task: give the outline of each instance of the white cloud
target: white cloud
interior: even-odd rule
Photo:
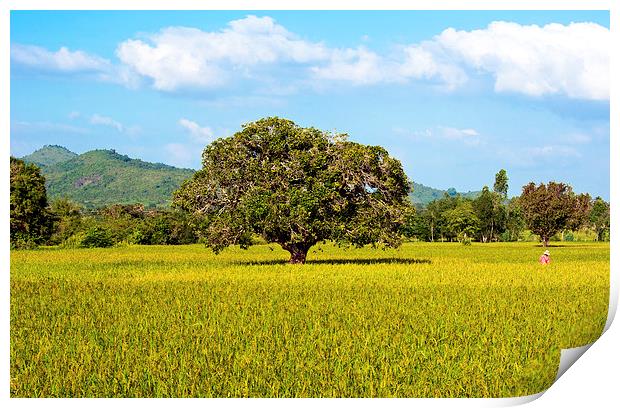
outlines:
[[[556,145],[544,145],[546,146],[535,147],[531,147],[526,149],[526,154],[534,158],[541,158],[564,157],[582,157],[578,150],[573,147],[568,146]]]
[[[603,100],[609,99],[609,66],[610,38],[609,29],[594,23],[549,24],[544,26],[532,25],[527,26],[511,22],[496,21],[484,29],[469,31],[458,31],[450,27],[421,47],[432,54],[431,60],[435,62],[449,56],[455,65],[460,65],[493,75],[495,79],[494,91],[521,93],[532,96],[538,96],[559,94],[573,98]]]
[[[134,88],[138,86],[140,79],[136,73],[124,66],[113,65],[109,60],[79,50],[71,51],[66,47],[62,47],[57,51],[51,51],[38,46],[18,44],[11,44],[11,64],[19,70],[23,70],[51,75],[78,75],[91,77],[104,82],[111,82]]]
[[[90,122],[92,124],[101,125],[111,127],[115,129],[121,134],[124,130],[124,126],[119,122],[115,120],[110,117],[104,116],[97,114],[91,115]]]
[[[111,127],[120,133],[126,134],[130,136],[135,136],[141,132],[141,128],[138,126],[126,126],[120,122],[110,117],[97,114],[93,114],[90,118],[90,123],[92,124]]]
[[[210,127],[206,126],[202,127],[195,122],[183,118],[179,120],[179,124],[189,132],[193,140],[198,143],[208,143],[212,141],[214,136],[214,131]]]
[[[430,128],[420,131],[409,132],[401,128],[395,128],[393,129],[395,133],[400,134],[415,140],[442,140],[462,142],[463,143],[472,146],[480,145],[482,141],[479,132],[474,129],[468,128],[461,129],[452,127],[438,126],[434,128]]]
[[[547,144],[538,146],[525,146],[508,148],[504,146],[497,148],[496,156],[504,158],[505,161],[516,167],[534,167],[552,164],[555,166],[562,166],[569,165],[582,157],[581,152],[574,147],[560,144]]]
[[[449,27],[431,40],[404,46],[399,53],[383,56],[362,48],[342,50],[332,50],[328,64],[311,68],[317,78],[346,81],[359,85],[367,84],[421,80],[438,81],[445,90],[453,90],[468,82],[468,71],[493,75],[495,92],[510,92],[526,94],[530,96],[561,95],[579,99],[609,100],[609,63],[610,37],[608,28],[592,23],[550,24],[543,26],[532,25],[528,26],[510,22],[496,21],[483,30],[459,31]]]
[[[437,84],[448,92],[463,86],[472,75],[492,76],[495,91],[525,94],[531,96],[560,95],[578,99],[609,100],[610,58],[610,30],[595,23],[548,24],[543,26],[497,21],[482,29],[467,31],[448,28],[430,40],[399,46],[386,53],[379,53],[361,45],[345,48],[330,47],[321,42],[306,40],[291,32],[271,18],[251,16],[229,22],[225,28],[217,31],[208,31],[187,27],[167,27],[154,34],[121,42],[116,50],[120,65],[83,51],[72,51],[65,47],[53,52],[37,46],[12,44],[11,59],[14,66],[47,73],[90,75],[101,81],[118,83],[134,89],[144,79],[148,80],[154,89],[167,92],[202,92],[248,81],[258,94],[274,89],[298,90],[303,86],[321,87],[323,81],[337,81],[359,86],[386,83],[406,83],[412,81],[425,81]],[[364,36],[359,43],[368,42]]]
[[[332,51],[329,63],[324,66],[315,66],[310,68],[316,78],[321,79],[347,81],[357,85],[363,85],[376,83],[390,80],[387,70],[383,66],[384,62],[379,55],[362,47],[355,49],[336,50]]]
[[[592,137],[590,135],[582,133],[574,133],[567,135],[567,138],[566,138],[569,143],[578,144],[586,144],[591,142],[592,141]]]
[[[439,136],[446,139],[455,140],[471,141],[475,140],[478,141],[480,135],[476,130],[467,128],[468,129],[461,129],[449,127],[438,127],[438,132],[436,132]]]
[[[69,125],[58,123],[46,122],[11,121],[11,132],[27,133],[34,132],[53,132],[62,133],[85,134],[90,133],[89,129]]]
[[[464,84],[467,80],[467,75],[461,67],[451,61],[440,49],[430,42],[426,42],[421,45],[414,45],[405,47],[403,51],[404,57],[402,61],[398,62],[395,75],[404,79],[425,80],[437,79],[446,90],[451,91]]]
[[[81,51],[71,51],[65,47],[61,47],[58,51],[54,52],[38,46],[17,44],[12,44],[11,49],[11,61],[17,65],[45,72],[67,73],[88,72],[104,72],[110,69],[111,65],[109,61],[100,57]]]
[[[218,32],[206,32],[195,28],[179,27],[168,27],[149,37],[147,41],[137,40],[128,40],[120,44],[117,49],[117,55],[122,62],[140,74],[151,79],[154,88],[163,91],[173,91],[189,87],[208,88],[222,86],[232,78],[233,71],[236,76],[247,76],[249,68],[259,65],[281,62],[291,62],[301,64],[328,58],[328,50],[320,43],[307,42],[298,38],[269,17],[249,16],[243,19],[229,22],[228,27]]]
[[[80,117],[81,116],[80,112],[76,111],[71,111],[68,115],[69,119],[76,119]]]

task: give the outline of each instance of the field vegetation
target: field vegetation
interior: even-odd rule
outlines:
[[[589,344],[599,337],[606,321],[609,292],[609,243],[566,243],[550,247],[553,261],[548,267],[536,263],[543,248],[533,243],[418,243],[387,250],[342,249],[327,243],[311,248],[306,265],[288,265],[288,254],[277,245],[256,245],[245,251],[233,245],[218,255],[200,245],[170,246],[130,246],[113,248],[20,250],[11,252],[11,312],[10,388],[12,397],[510,397],[537,393],[549,387],[555,378],[561,349]]]

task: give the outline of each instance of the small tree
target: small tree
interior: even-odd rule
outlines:
[[[479,224],[480,222],[473,209],[471,202],[467,201],[463,201],[457,205],[454,209],[448,210],[442,214],[446,222],[446,228],[451,234],[456,236],[458,241],[467,240],[476,234],[479,228]]]
[[[231,137],[218,139],[206,147],[203,153],[203,167],[174,194],[173,205],[200,215],[205,218],[203,234],[207,245],[217,252],[230,245],[239,244],[243,249],[252,244],[252,234],[258,234],[268,242],[277,243],[291,254],[290,263],[304,263],[309,249],[318,242],[329,239],[337,242],[359,246],[367,244],[381,244],[394,247],[401,244],[401,228],[413,208],[408,200],[409,183],[400,163],[380,147],[363,145],[347,141],[346,135],[332,135],[314,128],[303,128],[288,120],[272,117],[244,125],[243,129]]]
[[[53,232],[48,242],[53,245],[60,244],[71,236],[79,231],[82,226],[82,208],[77,204],[65,198],[60,198],[52,202],[50,206],[53,219]]]
[[[597,238],[598,242],[604,240],[605,232],[609,232],[610,224],[610,205],[600,197],[596,197],[596,198],[592,203],[591,209],[589,213],[589,222],[592,227],[596,233]]]
[[[490,191],[487,186],[484,186],[481,193],[473,202],[473,207],[477,217],[480,221],[480,237],[482,242],[490,242],[505,230],[506,218],[506,211],[501,202],[503,196],[498,193]]]
[[[510,199],[506,208],[506,225],[507,241],[518,241],[521,234],[525,228],[526,224],[521,207],[520,208],[518,197]]]
[[[11,156],[10,161],[10,236],[11,246],[16,248],[33,246],[42,243],[50,236],[52,219],[47,209],[47,200],[44,176],[40,174],[40,170],[35,164],[27,164],[22,161]]]
[[[495,176],[495,180],[493,188],[493,191],[501,196],[503,200],[507,200],[508,188],[508,177],[506,171],[502,168]]]
[[[571,187],[563,183],[550,182],[546,185],[541,183],[537,187],[533,182],[523,187],[523,191],[519,199],[519,203],[527,226],[533,233],[539,235],[544,247],[548,246],[549,240],[553,235],[567,227],[577,225],[578,221],[581,217],[578,213],[581,209],[582,202],[582,198],[574,194]]]

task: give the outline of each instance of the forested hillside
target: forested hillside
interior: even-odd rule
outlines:
[[[115,204],[143,203],[147,208],[156,207],[160,208],[169,206],[172,194],[182,183],[195,172],[190,169],[181,169],[159,163],[151,163],[131,158],[117,153],[113,150],[94,150],[78,155],[58,146],[45,146],[22,160],[39,164],[45,177],[48,196],[51,200],[63,197],[67,198],[88,208],[95,208]]]

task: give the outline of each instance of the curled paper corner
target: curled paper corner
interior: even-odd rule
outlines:
[[[580,347],[565,349],[561,350],[560,362],[557,374],[554,382],[556,382],[594,343],[591,343]]]
[[[565,349],[561,349],[560,362],[556,376],[554,380],[554,384],[589,348],[595,343],[591,343],[586,345],[574,348]],[[495,406],[504,406],[504,407],[521,405],[529,403],[541,397],[547,390],[534,394],[520,397],[516,397],[496,399],[497,403]]]
[[[546,391],[546,390],[535,394],[518,397],[513,397],[493,399],[495,400],[494,406],[509,407],[523,405],[531,402],[537,399],[543,395]]]

